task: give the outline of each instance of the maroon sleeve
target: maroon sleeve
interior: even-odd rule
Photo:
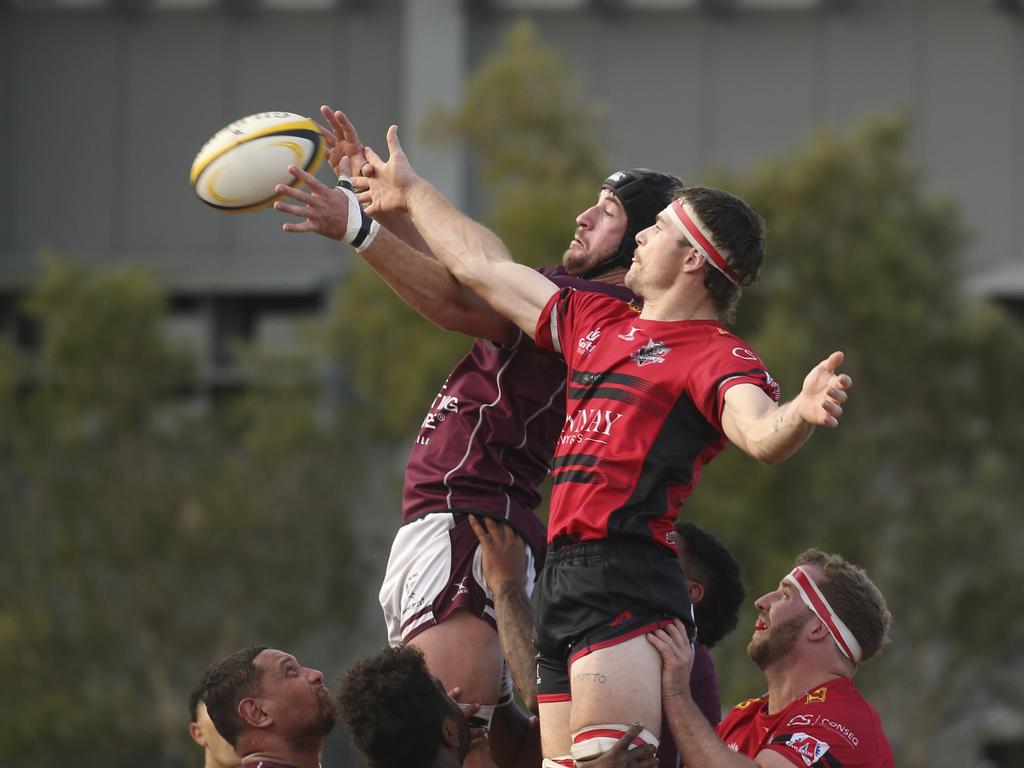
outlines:
[[[694,647],[694,658],[690,678],[691,697],[701,711],[712,726],[716,726],[721,720],[721,708],[716,670],[708,649],[704,644],[697,642]]]

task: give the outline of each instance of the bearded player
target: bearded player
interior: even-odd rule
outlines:
[[[513,261],[496,235],[459,212],[411,168],[392,125],[387,138],[391,158],[386,163],[371,149],[358,186],[366,186],[367,216],[406,211],[431,249],[458,279],[545,348],[564,355],[569,371],[566,420],[552,465],[553,493],[548,529],[549,553],[535,593],[542,748],[547,764],[568,766],[605,752],[630,722],[646,724],[642,740],[658,743],[662,704],[657,690],[662,660],[644,635],[679,618],[692,630],[692,616],[671,530],[680,508],[698,479],[702,466],[731,442],[762,462],[775,463],[795,453],[817,425],[836,428],[852,380],[836,371],[844,356],[837,351],[810,370],[797,397],[780,407],[778,386],[750,346],[724,328],[743,288],[756,281],[764,256],[764,222],[745,202],[726,192],[702,187],[683,188],[636,239],[637,247],[624,282],[645,302],[640,310],[608,297],[564,287]]]
[[[527,542],[528,591],[544,559],[546,530],[534,513],[540,501],[538,486],[545,479],[558,435],[565,422],[565,365],[560,356],[534,346],[533,339],[455,280],[444,265],[430,254],[417,230],[401,212],[370,221],[341,189],[330,189],[297,168],[295,172],[308,189],[277,188],[296,203],[276,203],[275,209],[304,218],[304,222],[284,224],[285,232],[314,232],[351,243],[400,297],[440,327],[478,337],[468,355],[457,364],[440,389],[422,423],[406,469],[401,528],[395,537],[380,597],[392,645],[407,644],[420,648],[432,673],[448,688],[460,688],[462,700],[482,703],[478,716],[489,722],[498,700],[511,701],[511,687],[499,688],[503,660],[495,625],[493,595],[484,581],[477,539],[467,522],[468,515],[481,515],[510,524]],[[651,224],[681,183],[677,178],[643,168],[611,174],[598,191],[596,202],[577,216],[575,232],[559,266],[537,271],[558,286],[606,295],[619,302],[634,298],[622,285],[638,232]],[[322,113],[331,126],[329,161],[342,178],[344,192],[351,190],[346,168],[365,166],[363,147],[353,126],[343,114],[324,107]],[[496,761],[528,741],[495,727],[489,739]]]

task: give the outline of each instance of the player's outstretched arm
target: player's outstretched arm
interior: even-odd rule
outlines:
[[[398,237],[388,229],[382,228],[360,255],[404,301],[430,321],[441,328],[505,343],[513,341],[517,331],[511,323],[469,290],[460,284],[439,261]],[[303,221],[283,223],[284,231],[293,233],[314,232],[330,239],[345,241],[351,209],[348,194],[341,189],[327,186],[306,171],[292,165],[290,172],[305,185],[305,190],[280,184],[275,191],[294,202],[276,201],[274,209],[295,216]],[[347,176],[351,160],[347,154],[338,160],[338,174]]]
[[[778,407],[759,387],[749,384],[736,385],[727,391],[722,416],[723,429],[729,440],[759,461],[770,464],[779,462],[794,454],[818,425],[833,429],[837,427],[853,383],[850,376],[837,372],[844,359],[843,351],[836,351],[813,368],[805,378],[801,392],[792,400]]]
[[[328,145],[327,162],[337,176],[341,176],[343,172],[341,163],[344,158],[348,158],[350,171],[344,171],[345,175],[358,174],[361,166],[366,161],[365,148],[353,123],[341,110],[337,110],[325,104],[320,109],[329,129],[321,127],[321,131]],[[393,212],[380,215],[376,218],[382,226],[415,249],[429,255],[429,248],[405,212]]]
[[[391,125],[387,135],[389,158],[386,164],[370,147],[365,150],[368,163],[367,176],[354,180],[359,187],[367,186],[369,191],[360,197],[360,202],[368,202],[367,211],[371,216],[382,212],[407,211],[432,251],[457,279],[532,337],[544,306],[558,289],[556,285],[533,269],[514,263],[500,239],[490,230],[461,213],[431,185],[415,173],[400,145],[397,126]]]

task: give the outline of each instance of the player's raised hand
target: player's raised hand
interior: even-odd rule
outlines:
[[[343,240],[346,235],[349,211],[348,197],[342,190],[326,186],[315,177],[295,165],[289,167],[289,172],[296,178],[305,184],[306,190],[279,184],[274,191],[297,202],[290,203],[279,200],[274,203],[274,209],[304,219],[300,222],[285,222],[281,228],[286,232],[314,232],[335,240]],[[349,161],[347,156],[342,158],[339,165],[340,173],[348,173]]]
[[[670,624],[647,635],[648,640],[660,654],[662,661],[662,698],[681,697],[690,697],[690,677],[693,661],[693,650],[685,628],[678,619],[674,619]]]
[[[851,377],[846,374],[841,374],[836,370],[843,364],[844,352],[836,351],[813,368],[805,378],[800,395],[800,416],[808,423],[832,428],[836,428],[843,413],[843,406],[848,398],[848,391],[853,385]]]
[[[387,142],[389,153],[389,158],[386,163],[370,146],[363,149],[367,161],[359,170],[360,175],[353,178],[353,185],[358,189],[366,189],[357,196],[360,204],[369,215],[406,211],[408,207],[408,195],[417,182],[421,181],[411,165],[401,146],[398,136],[398,125],[391,125],[387,133]]]
[[[471,515],[466,518],[480,544],[482,568],[485,581],[491,590],[496,592],[500,586],[510,582],[516,582],[525,588],[527,564],[524,541],[511,526],[485,516],[475,517]]]
[[[321,132],[328,144],[329,148],[327,159],[328,163],[336,175],[342,175],[341,160],[346,157],[350,160],[350,168],[358,172],[359,168],[365,160],[364,153],[364,147],[354,126],[344,113],[325,104],[321,108],[321,113],[331,129],[321,128]]]
[[[585,765],[589,768],[658,768],[658,762],[655,745],[645,744],[631,748],[631,744],[643,727],[639,724],[633,724],[623,735],[610,750],[593,759],[576,765]]]

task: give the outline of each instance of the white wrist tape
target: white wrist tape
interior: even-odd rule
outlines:
[[[360,207],[354,191],[351,179],[348,175],[341,175],[338,179],[337,188],[342,190],[346,195],[348,202],[348,215],[346,232],[343,239],[354,247],[357,252],[361,252],[370,246],[380,229],[379,223],[368,216]]]

